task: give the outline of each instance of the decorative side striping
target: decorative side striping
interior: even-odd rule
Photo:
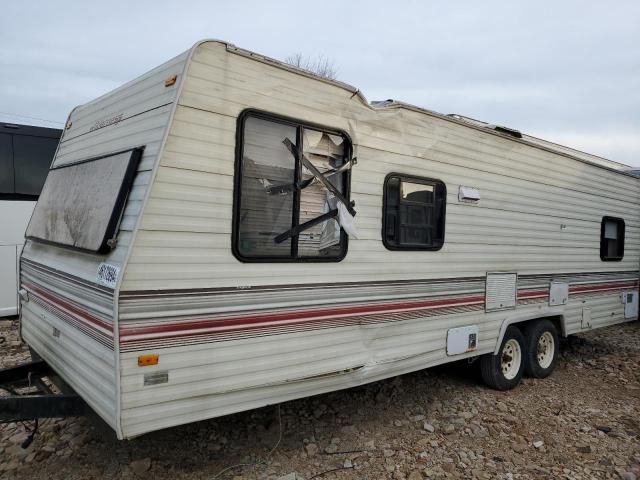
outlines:
[[[205,301],[194,291],[180,297],[175,293],[163,298],[163,291],[153,301],[159,303],[155,307],[175,313],[172,317],[152,319],[148,317],[120,322],[120,342],[122,351],[130,351],[233,340],[331,328],[371,325],[379,323],[397,322],[483,310],[485,306],[485,297],[475,284],[475,293],[451,294],[456,290],[465,292],[476,279],[450,279],[450,283],[434,282],[431,286],[444,293],[433,293],[428,297],[356,303],[347,299],[330,307],[308,303],[304,306],[292,307],[283,306],[288,295],[299,296],[301,291],[273,290],[273,302],[281,305],[270,309],[266,309],[265,290],[260,290],[262,309],[250,306],[244,299],[251,296],[248,290],[237,290],[232,294],[227,291],[205,294],[212,309],[221,302],[229,305],[225,310],[214,313],[195,315],[180,315],[179,305],[195,306]],[[570,286],[571,298],[588,298],[620,292],[625,289],[637,287],[638,281],[625,279],[604,282],[600,281]],[[518,290],[517,301],[520,306],[548,302],[549,282],[542,288],[522,288]],[[352,291],[351,299],[365,297],[365,290],[379,285],[363,282],[358,296]],[[126,307],[130,309],[137,301],[130,297]],[[153,296],[148,294],[136,300],[150,301]],[[416,282],[423,289],[428,289],[426,282]],[[405,284],[405,290],[410,292],[415,285]],[[323,289],[318,289],[326,295],[330,295]]]

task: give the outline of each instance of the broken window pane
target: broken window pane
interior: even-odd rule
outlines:
[[[346,197],[347,171],[335,174],[334,169],[347,166],[348,144],[345,137],[287,121],[251,115],[245,118],[239,194],[239,205],[235,222],[237,244],[235,252],[243,259],[278,258],[285,259],[308,258],[341,258],[346,247],[345,238],[336,217],[319,221],[318,217],[335,213],[339,201],[336,197],[339,192]],[[331,193],[323,183],[303,164],[308,161],[329,182],[339,191]]]
[[[337,168],[343,165],[345,161],[344,140],[341,136],[333,135],[315,130],[303,129],[303,153],[321,173]],[[330,218],[300,233],[298,249],[300,257],[338,256],[341,250],[341,233],[339,224],[335,218]],[[301,191],[300,204],[300,216],[299,223],[304,223],[332,210],[337,207],[337,201],[334,197],[321,183],[316,181]],[[344,174],[336,174],[329,177],[329,181],[341,192],[344,192]],[[306,180],[314,176],[303,165],[302,172],[302,180]]]

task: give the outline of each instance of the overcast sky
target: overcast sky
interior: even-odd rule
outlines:
[[[365,2],[329,1],[177,1],[41,2],[24,0],[3,3],[0,12],[0,121],[61,127],[71,109],[116,87],[185,50],[201,38],[216,38],[279,59],[298,52],[314,57],[322,55],[333,60],[340,80],[359,87],[369,101],[394,98],[444,113],[458,113],[505,126],[635,166],[640,166],[640,1],[589,2],[584,1],[463,1],[453,2],[369,1]]]

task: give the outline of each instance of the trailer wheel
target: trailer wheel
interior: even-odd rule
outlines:
[[[488,354],[481,357],[480,362],[480,369],[482,378],[485,384],[494,389],[502,391],[512,389],[520,383],[524,371],[525,339],[520,330],[514,326],[509,326],[506,331],[501,345],[497,355]]]
[[[547,320],[540,320],[530,323],[526,328],[524,334],[526,339],[525,372],[528,376],[536,378],[547,378],[553,371],[557,363],[558,349],[559,342],[557,329],[551,321]]]

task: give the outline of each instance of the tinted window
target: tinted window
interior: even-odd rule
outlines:
[[[14,185],[13,181],[14,177],[13,170],[13,163],[12,142],[11,135],[2,133],[0,133],[0,195],[13,194],[14,192]]]
[[[57,139],[24,135],[15,135],[13,139],[15,179],[15,193],[26,195],[39,195],[45,180],[58,143]]]
[[[383,243],[389,249],[396,250],[400,249],[415,250],[436,250],[442,247],[444,240],[444,225],[446,194],[446,189],[443,182],[424,178],[405,176],[397,174],[390,174],[385,181],[384,192]]]
[[[611,217],[603,217],[601,224],[601,250],[600,252],[602,261],[618,261],[622,259],[624,255],[625,223],[623,219]]]

